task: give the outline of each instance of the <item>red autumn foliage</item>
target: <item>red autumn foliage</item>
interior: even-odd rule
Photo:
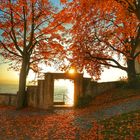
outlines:
[[[79,71],[83,71],[85,68],[87,72],[96,79],[99,79],[102,71],[106,67],[112,67],[121,69],[127,72],[129,81],[135,81],[136,76],[135,65],[135,61],[140,53],[139,47],[140,37],[140,23],[138,18],[136,14],[132,12],[128,12],[128,9],[123,7],[120,3],[113,0],[103,1],[99,1],[97,2],[93,0],[86,1],[82,0],[76,0],[71,3],[69,8],[63,12],[71,14],[71,22],[68,23],[73,25],[69,33],[71,37],[69,41],[70,42],[69,49],[69,53],[68,59],[71,63],[72,66],[76,67]]]
[[[138,0],[97,0],[99,1],[93,0],[79,0],[82,5],[82,6],[87,8],[87,10],[90,6],[95,4],[96,3],[99,7],[99,4],[102,9],[106,9],[107,11],[111,9],[115,2],[119,3],[121,7],[122,7],[124,11],[126,11],[130,13],[134,13],[140,21],[140,1]],[[74,0],[76,1],[78,0],[76,0]]]
[[[20,70],[19,85],[18,95],[17,102],[17,108],[21,108],[24,105],[25,99],[26,79],[28,75],[30,69],[37,73],[40,69],[37,64],[43,63],[50,64],[51,61],[57,61],[58,59],[62,60],[64,56],[63,48],[57,40],[61,38],[60,33],[58,33],[58,27],[63,23],[58,23],[59,19],[54,18],[59,12],[54,8],[49,0],[30,0],[26,1],[20,0],[16,1],[12,0],[5,0],[7,1],[0,0],[0,32],[0,52],[5,59],[12,61],[10,67],[16,70]],[[54,22],[55,24],[51,23]]]

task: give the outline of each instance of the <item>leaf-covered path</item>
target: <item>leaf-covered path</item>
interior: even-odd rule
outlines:
[[[104,119],[109,117],[136,110],[140,110],[140,98],[136,98],[128,101],[127,100],[122,102],[107,104],[97,105],[95,101],[92,105],[88,107],[83,109],[65,108],[56,108],[52,110],[44,111],[46,110],[40,110],[29,108],[28,108],[21,110],[17,110],[16,111],[14,107],[0,107],[0,140],[90,140],[102,140],[104,136],[100,133],[103,128],[104,127],[96,123],[100,119]]]
[[[78,109],[79,110],[71,109],[59,109],[48,111],[31,109],[29,108],[22,110],[18,111],[13,107],[1,107],[0,110],[0,140],[74,140],[90,138],[91,136],[93,136],[88,133],[90,132],[86,133],[86,130],[81,129],[77,123],[77,126],[74,122],[75,118],[77,118],[80,114],[84,114],[86,110],[82,110]],[[97,127],[98,127],[94,121],[94,120],[91,122],[97,126],[93,128],[95,129],[93,139],[97,139]]]

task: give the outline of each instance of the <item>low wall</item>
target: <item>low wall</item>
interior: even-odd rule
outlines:
[[[84,85],[83,89],[84,95],[89,95],[93,97],[97,97],[96,96],[101,94],[105,92],[106,91],[107,91],[116,87],[118,82],[114,81],[116,82],[101,82],[103,83],[92,82],[90,78],[84,78],[83,85]]]
[[[37,98],[38,86],[28,86],[27,91],[27,102],[28,106],[35,107],[37,107]]]
[[[28,106],[38,108],[45,109],[47,109],[51,106],[50,103],[51,105],[50,101],[51,103],[51,98],[48,93],[47,91],[51,91],[47,88],[49,83],[44,80],[38,80],[38,85],[34,86],[31,86],[31,85],[27,87],[27,100]]]
[[[46,80],[39,80],[37,86],[28,86],[27,89],[27,102],[28,106],[38,108],[46,109],[50,107],[51,107],[52,103],[52,97],[50,93],[50,89],[47,87],[49,87],[53,86],[53,82],[49,82],[52,80],[44,81]],[[116,87],[118,82],[106,82],[100,83],[92,82],[90,78],[83,78],[82,81],[83,82],[82,89],[82,96],[85,95],[89,95],[93,97],[93,98],[111,89]],[[10,105],[15,106],[16,104],[16,95],[12,94],[8,94],[4,93],[6,94],[0,94],[0,105]],[[53,91],[53,88],[52,89]]]
[[[10,106],[8,105],[12,106],[16,106],[16,95],[14,94],[8,94],[4,93],[6,94],[2,93],[0,95],[0,105],[5,105]]]

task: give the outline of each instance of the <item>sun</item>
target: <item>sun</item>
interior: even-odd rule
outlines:
[[[75,69],[73,68],[72,68],[68,71],[70,74],[74,74],[75,73]]]

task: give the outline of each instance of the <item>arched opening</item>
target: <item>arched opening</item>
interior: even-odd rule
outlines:
[[[54,88],[53,101],[54,105],[69,106],[73,106],[74,104],[74,80],[66,79],[54,79]]]

